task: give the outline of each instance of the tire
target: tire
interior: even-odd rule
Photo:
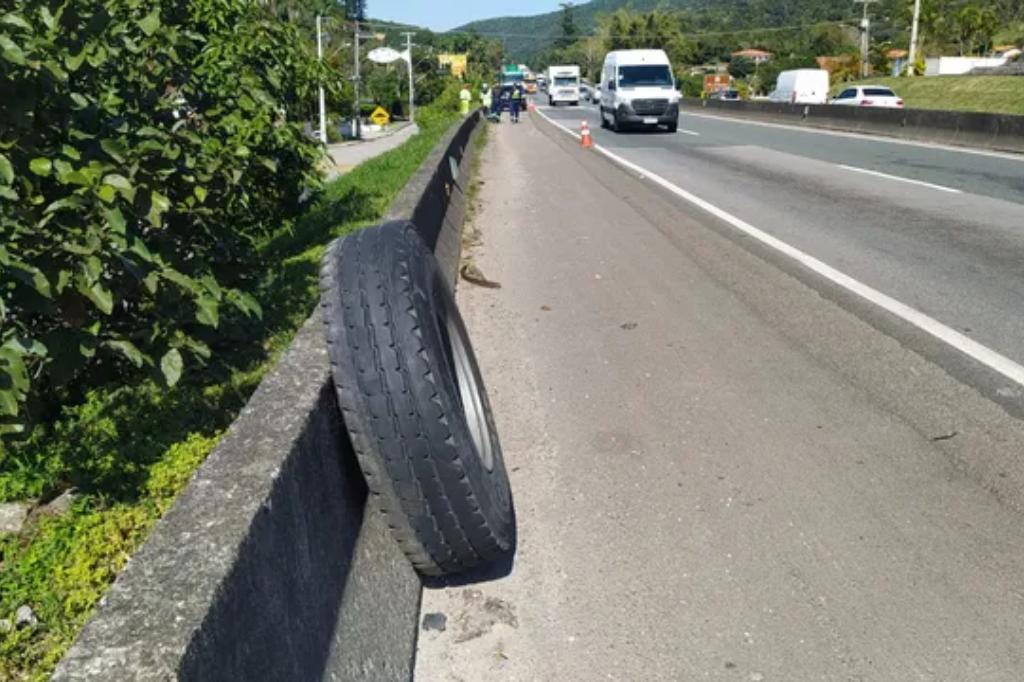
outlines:
[[[667,131],[670,133],[676,133],[678,129],[678,122],[672,122],[667,125]]]
[[[553,108],[558,106],[557,105],[557,104],[553,98],[549,98],[549,106]]]
[[[416,570],[427,577],[465,572],[511,554],[515,547],[515,517],[511,490],[487,396],[463,321],[432,253],[411,224],[398,222],[360,231],[332,243],[325,254],[320,277],[322,311],[334,384],[344,423],[373,500]]]
[[[620,123],[618,113],[613,111],[612,118],[613,118],[611,126],[613,132],[620,135],[624,130],[624,126]]]
[[[610,127],[605,117],[603,109],[599,109],[600,118],[600,122],[601,128],[606,130]]]

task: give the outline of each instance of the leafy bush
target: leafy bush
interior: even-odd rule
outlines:
[[[300,211],[302,196],[318,182],[319,147],[286,112],[312,93],[322,75],[295,28],[278,22],[248,0],[78,0],[64,3],[24,0],[0,21],[0,433],[21,432],[27,423],[44,418],[61,398],[60,387],[83,391],[90,385],[111,380],[127,382],[141,370],[161,374],[168,385],[176,384],[186,365],[207,361],[224,310],[259,317],[260,305],[248,292],[259,268],[253,242]]]
[[[121,386],[115,384],[90,391],[78,405],[62,405],[52,423],[37,426],[24,444],[0,444],[0,501],[30,496],[48,499],[71,485],[80,493],[69,515],[44,519],[21,536],[0,536],[0,619],[10,619],[20,605],[30,605],[40,620],[37,627],[16,630],[0,639],[0,680],[45,680],[122,567],[207,456],[269,368],[274,357],[287,346],[318,300],[318,267],[325,245],[334,237],[376,222],[458,116],[457,88],[443,97],[444,107],[430,106],[417,113],[421,132],[401,146],[367,162],[330,183],[301,217],[258,243],[260,258],[277,265],[262,272],[256,290],[265,310],[263,322],[236,332],[238,350],[213,363],[208,371],[192,373],[169,391],[153,379]]]

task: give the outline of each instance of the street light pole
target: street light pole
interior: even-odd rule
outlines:
[[[410,32],[403,33],[406,37],[407,49],[406,54],[407,58],[409,95],[409,120],[412,124],[415,120],[414,88],[413,65],[413,59],[411,49],[412,48],[411,39],[414,34]]]
[[[357,18],[354,22],[354,39],[353,43],[354,47],[354,90],[355,94],[354,111],[353,132],[355,139],[361,139],[361,124],[360,119],[361,109],[360,98],[361,100],[360,85],[360,32],[359,21]]]
[[[320,135],[321,139],[324,144],[328,144],[327,125],[325,99],[325,92],[321,81],[319,88],[319,117]],[[321,30],[322,16],[318,14],[316,18],[317,40],[317,49],[318,59],[323,67],[323,50]]]
[[[880,0],[854,0],[854,2],[863,5],[863,14],[860,27],[861,33],[861,49],[862,71],[862,78],[867,78],[869,74],[870,56],[870,20],[868,12],[869,5]]]
[[[907,71],[908,75],[916,75],[914,66],[915,64],[918,38],[919,23],[921,6],[921,0],[915,0],[914,7],[910,42],[908,54],[908,64]]]

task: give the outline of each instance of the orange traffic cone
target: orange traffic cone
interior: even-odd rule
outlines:
[[[593,143],[590,132],[588,123],[585,119],[581,124],[581,148],[588,149],[593,147]]]

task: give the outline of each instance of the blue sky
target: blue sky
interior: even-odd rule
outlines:
[[[556,10],[559,6],[559,0],[367,0],[367,13],[369,17],[427,27],[436,31],[447,30],[471,21],[501,16],[527,16]]]

